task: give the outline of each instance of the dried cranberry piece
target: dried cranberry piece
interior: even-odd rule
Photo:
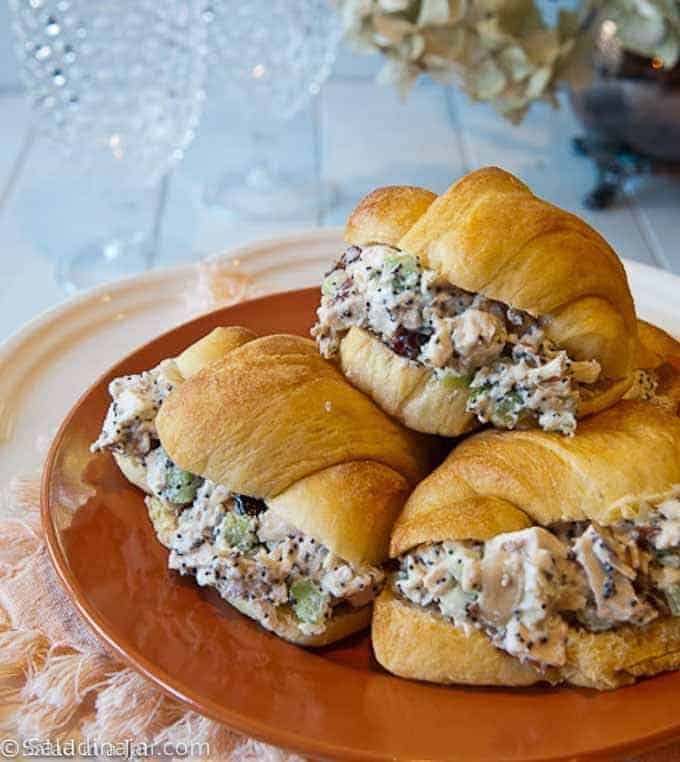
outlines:
[[[391,348],[397,354],[413,360],[417,358],[420,352],[421,347],[428,341],[429,337],[427,334],[407,330],[401,326],[393,339]]]
[[[248,515],[255,516],[267,509],[263,500],[236,493],[232,495],[235,512],[241,515]]]

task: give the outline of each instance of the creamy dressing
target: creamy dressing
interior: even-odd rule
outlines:
[[[663,518],[659,524],[659,532],[653,538],[653,544],[658,549],[667,549],[675,546],[680,545],[680,497],[675,497],[667,500],[661,503],[658,508],[659,512]]]
[[[579,385],[595,383],[601,368],[596,361],[575,362],[545,337],[542,321],[504,304],[453,286],[431,270],[422,267],[416,258],[386,244],[348,248],[324,281],[317,323],[312,330],[323,356],[330,359],[338,353],[340,342],[350,328],[356,326],[371,332],[396,353],[435,371],[440,378],[455,376],[458,386],[469,387],[471,392],[467,407],[480,421],[504,428],[537,425],[546,430],[572,434],[576,427],[576,413],[580,396]]]
[[[612,629],[623,624],[643,626],[662,614],[680,615],[680,499],[675,495],[652,504],[634,521],[623,521],[606,528],[594,522],[572,522],[502,534],[485,543],[470,541],[451,541],[422,545],[400,558],[400,570],[391,580],[397,592],[414,604],[433,610],[467,632],[473,627],[483,631],[495,646],[524,662],[530,662],[541,669],[565,665],[568,626],[581,626],[592,631]]]
[[[659,502],[656,509],[647,502],[644,513],[636,519],[635,523],[639,526],[651,526],[651,543],[658,550],[665,550],[680,545],[680,487],[673,490],[671,495]]]
[[[404,557],[401,562],[401,572],[396,582],[397,589],[411,601],[425,607],[432,605],[439,607],[440,611],[456,625],[468,631],[472,624],[469,608],[477,601],[481,584],[481,543],[444,542],[421,547]]]

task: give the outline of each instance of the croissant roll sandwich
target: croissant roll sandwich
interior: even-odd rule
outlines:
[[[502,433],[490,430],[467,439],[413,492],[395,526],[390,546],[397,566],[376,604],[373,625],[375,656],[385,668],[401,676],[442,683],[521,686],[543,681],[609,689],[633,682],[638,677],[680,667],[680,419],[659,406],[642,401],[624,401],[582,422],[574,438],[565,438],[535,430]]]
[[[397,186],[377,189],[362,200],[349,218],[344,235],[349,245],[323,282],[318,320],[312,331],[324,358],[337,358],[347,378],[410,429],[454,437],[488,422],[498,428],[535,428],[572,435],[580,418],[610,406],[621,397],[632,383],[637,331],[633,303],[622,264],[607,242],[582,220],[534,196],[516,177],[498,168],[485,168],[466,175],[439,197],[423,188]]]
[[[430,439],[401,427],[346,381],[338,370],[320,358],[311,340],[281,335],[257,339],[243,332],[226,353],[176,383],[173,365],[160,364],[157,379],[163,392],[147,392],[150,380],[141,376],[126,380],[144,397],[150,394],[149,415],[143,429],[120,434],[116,443],[109,432],[116,428],[110,418],[95,448],[109,448],[145,467],[144,480],[135,480],[149,492],[146,503],[159,539],[170,549],[169,568],[194,576],[198,585],[214,587],[227,602],[279,635],[300,645],[321,646],[368,626],[374,596],[385,580],[381,564],[387,559],[391,527],[413,486],[431,469],[435,452]],[[123,402],[113,381],[114,406]]]

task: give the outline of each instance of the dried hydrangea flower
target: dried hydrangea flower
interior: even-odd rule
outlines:
[[[680,55],[680,3],[675,0],[583,0],[579,13],[561,10],[553,27],[547,25],[533,0],[334,0],[341,13],[347,37],[359,50],[381,53],[387,59],[378,77],[379,83],[394,85],[403,96],[423,73],[443,83],[456,83],[473,99],[488,101],[502,114],[515,122],[521,119],[532,102],[540,99],[555,103],[555,90],[560,83],[583,85],[591,73],[592,30],[596,18],[607,19],[624,48],[658,60],[660,66],[672,67]]]

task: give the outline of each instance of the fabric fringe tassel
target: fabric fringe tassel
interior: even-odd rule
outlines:
[[[187,762],[208,759],[233,760],[233,750],[243,743],[243,739],[230,731],[224,726],[189,710],[174,723],[162,729],[152,740],[159,750],[184,750],[182,745],[190,744],[187,755],[181,758]]]
[[[71,729],[74,719],[93,690],[105,680],[107,671],[111,669],[111,660],[103,654],[57,653],[53,648],[47,655],[43,667],[33,675],[29,675],[19,697],[23,706],[17,722],[17,729],[20,737],[25,738],[31,737],[48,739],[62,736]]]
[[[43,664],[49,649],[49,643],[39,632],[27,630],[6,630],[0,633],[0,702],[16,703],[19,699],[24,683],[35,675]]]
[[[3,516],[18,516],[23,519],[40,518],[40,494],[41,490],[40,475],[34,476],[17,476],[11,479],[5,493],[4,498],[0,506],[4,508]]]
[[[83,725],[82,731],[85,738],[89,740],[105,740],[111,743],[120,743],[130,739],[137,741],[150,742],[161,730],[174,723],[186,712],[177,702],[167,698],[146,679],[141,675],[129,668],[124,668],[110,674],[97,687],[94,718]]]
[[[34,513],[22,517],[12,516],[0,522],[0,577],[13,574],[30,561],[43,546],[39,515]]]

